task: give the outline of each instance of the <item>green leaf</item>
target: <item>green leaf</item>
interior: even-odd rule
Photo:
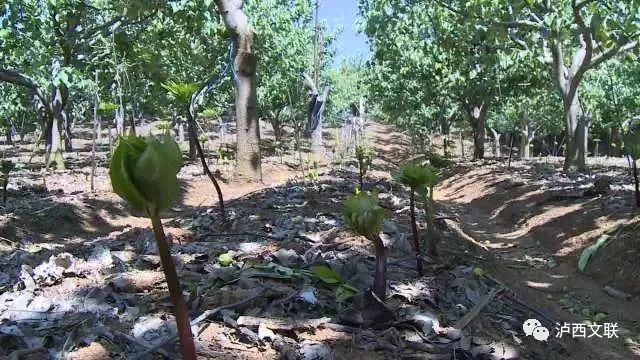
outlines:
[[[606,233],[601,235],[596,242],[596,243],[584,249],[579,259],[578,263],[578,267],[581,272],[584,271],[588,263],[598,250],[602,248],[607,244],[610,239],[616,239],[619,233],[623,226],[619,225],[612,230]]]
[[[325,265],[315,266],[311,267],[312,273],[318,278],[324,282],[328,284],[338,284],[342,282],[341,278],[339,274],[329,267]]]
[[[339,303],[344,303],[353,298],[357,292],[357,289],[356,289],[351,286],[347,284],[341,284],[336,288],[335,293],[336,302]]]
[[[233,257],[229,252],[221,254],[218,257],[218,262],[223,266],[228,266],[232,264],[234,260],[233,261]]]
[[[121,138],[111,160],[109,172],[114,191],[124,199],[135,209],[144,211],[150,216],[156,215],[160,212],[166,210],[171,204],[178,192],[179,188],[177,180],[177,174],[182,165],[181,153],[178,146],[169,135],[165,135],[161,140],[150,137],[145,141],[131,134],[128,138]]]

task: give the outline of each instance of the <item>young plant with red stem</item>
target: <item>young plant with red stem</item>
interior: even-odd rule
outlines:
[[[386,295],[387,250],[379,235],[385,218],[384,210],[379,206],[377,194],[369,194],[364,191],[352,196],[345,201],[344,208],[345,219],[348,228],[371,241],[374,245],[376,259],[376,263],[373,287],[373,293],[383,301]]]
[[[178,277],[161,221],[160,213],[170,207],[179,190],[177,175],[182,165],[182,155],[178,146],[167,133],[161,140],[150,137],[146,139],[139,138],[133,135],[121,139],[112,157],[109,172],[112,185],[114,192],[127,201],[132,208],[143,212],[150,218],[156,240],[161,261],[173,305],[181,347],[182,356],[184,360],[196,360],[196,351],[191,331],[188,311],[182,293]]]
[[[430,165],[425,165],[425,167],[428,172],[428,177],[427,175],[425,186],[417,191],[421,195],[425,208],[427,223],[428,254],[433,257],[438,257],[437,244],[439,240],[439,235],[440,235],[435,227],[435,205],[434,196],[435,186],[437,185],[438,177],[436,168]]]
[[[420,238],[416,218],[416,208],[415,204],[416,192],[418,192],[426,186],[430,178],[433,175],[431,171],[425,167],[415,163],[408,163],[403,165],[395,175],[396,180],[410,188],[410,217],[415,255],[416,255],[416,269],[419,276],[423,276],[423,263],[420,245]]]

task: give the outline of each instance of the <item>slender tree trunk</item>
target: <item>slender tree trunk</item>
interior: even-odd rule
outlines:
[[[465,154],[464,137],[463,131],[464,130],[460,129],[460,135],[459,133],[461,152],[461,158],[463,159],[465,158]]]
[[[488,111],[488,105],[485,101],[480,104],[474,105],[471,107],[469,112],[471,124],[473,131],[474,149],[473,158],[474,160],[483,159],[484,157],[485,129],[486,119]]]
[[[91,169],[90,188],[91,192],[95,192],[95,186],[94,182],[96,166],[96,142],[97,134],[99,123],[98,117],[99,97],[97,91],[96,91],[94,99],[93,123],[92,132],[92,144],[91,165]],[[98,83],[98,73],[96,70],[95,76],[96,86]]]
[[[70,118],[70,113],[72,112],[67,113],[65,110],[63,113],[62,111],[62,123],[64,130],[64,146],[65,152],[72,152],[73,150],[72,139],[72,122]]]
[[[96,124],[97,130],[96,129],[97,135],[97,140],[98,144],[101,144],[102,142],[102,121],[101,116],[98,116],[96,120]]]
[[[420,242],[419,233],[417,227],[415,211],[415,192],[412,188],[410,195],[410,216],[412,231],[414,245],[414,249],[416,258],[416,269],[419,276],[423,276],[423,265],[420,246]]]
[[[494,156],[496,159],[501,157],[501,147],[500,142],[501,134],[497,132],[494,128],[490,128],[491,131],[494,139]]]
[[[512,132],[510,135],[509,151],[508,164],[508,168],[510,168],[512,159],[513,149],[514,135]]]
[[[226,217],[225,206],[223,195],[220,187],[214,175],[210,170],[205,157],[204,151],[199,141],[195,122],[195,109],[193,115],[191,112],[191,105],[187,113],[189,128],[194,130],[189,132],[189,138],[190,144],[193,143],[197,154],[199,156],[203,170],[203,171],[209,178],[213,184],[217,194],[220,208],[220,211],[223,222],[226,221]]]
[[[261,169],[261,155],[259,146],[260,140],[260,127],[257,115],[256,71],[257,67],[257,59],[253,49],[255,33],[249,22],[247,17],[242,8],[244,1],[240,0],[214,0],[217,7],[223,18],[225,24],[231,35],[234,50],[233,57],[234,61],[233,68],[235,76],[236,94],[235,100],[236,110],[237,137],[236,170],[237,174],[250,180],[261,180],[262,176]]]
[[[440,236],[439,232],[435,227],[435,202],[433,199],[433,195],[434,189],[433,187],[429,189],[429,195],[426,202],[427,227],[428,241],[428,254],[433,257],[438,257],[437,246],[438,241],[439,243]]]
[[[135,108],[132,112],[130,120],[130,130],[133,135],[136,135],[136,127],[135,120],[136,122],[136,117]]]
[[[633,173],[635,188],[635,193],[636,205],[639,209],[640,207],[640,183],[637,165],[637,159],[630,157],[632,161]]]
[[[188,158],[191,160],[195,160],[196,156],[197,149],[196,148],[199,141],[197,137],[197,131],[195,122],[193,119],[189,119],[187,123],[187,129],[188,133],[189,145]]]
[[[14,144],[12,134],[12,127],[10,122],[7,123],[6,132],[6,144],[8,145],[12,145]]]

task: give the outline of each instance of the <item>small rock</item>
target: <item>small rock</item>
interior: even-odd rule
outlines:
[[[278,249],[273,255],[278,261],[282,265],[288,267],[296,267],[302,264],[303,260],[301,256],[297,254],[294,250],[288,249]]]
[[[144,317],[140,317],[133,327],[132,334],[134,337],[142,339],[154,345],[158,343],[171,334],[171,327],[175,328],[175,323],[170,322],[159,317],[153,316],[146,316]]]
[[[318,302],[318,300],[316,296],[316,292],[314,288],[307,288],[299,293],[297,297],[297,299],[298,299],[308,304],[312,305],[316,305]]]
[[[329,360],[334,359],[334,355],[330,347],[326,344],[320,342],[308,341],[303,341],[300,345],[299,351],[300,359],[303,360]]]
[[[268,339],[272,341],[278,338],[278,336],[270,329],[266,327],[267,326],[261,323],[258,327],[258,337],[259,339],[265,341],[263,340]]]

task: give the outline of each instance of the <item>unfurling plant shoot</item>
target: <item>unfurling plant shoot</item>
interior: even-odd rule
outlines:
[[[412,233],[414,246],[414,250],[416,257],[416,269],[419,276],[423,275],[423,268],[420,244],[420,239],[416,219],[415,203],[416,193],[427,186],[428,183],[434,175],[430,169],[415,163],[407,163],[400,168],[395,174],[394,176],[396,180],[410,188],[410,212]]]
[[[435,167],[431,165],[424,165],[425,169],[427,170],[427,174],[425,186],[418,190],[418,192],[422,198],[425,208],[427,223],[428,255],[435,257],[438,256],[436,245],[439,239],[439,234],[435,227],[435,210],[434,193],[438,180],[437,171]]]
[[[355,149],[356,157],[358,162],[359,170],[359,176],[360,190],[365,191],[364,186],[364,178],[370,167],[372,163],[372,155],[369,149],[362,145],[357,145]]]
[[[2,181],[3,197],[3,204],[6,204],[7,198],[7,188],[9,179],[9,175],[11,171],[15,168],[15,166],[13,162],[9,160],[2,160],[0,163],[0,170]]]
[[[347,227],[358,234],[365,237],[374,244],[376,259],[376,263],[373,287],[373,293],[381,299],[385,298],[386,292],[387,251],[379,235],[385,216],[384,210],[379,206],[377,194],[369,194],[365,192],[361,192],[348,198],[345,202],[344,213]]]
[[[181,289],[160,218],[159,214],[168,209],[175,198],[179,189],[177,175],[182,165],[182,156],[177,143],[167,134],[161,139],[150,138],[144,139],[131,135],[120,140],[111,160],[109,172],[114,192],[127,201],[132,208],[143,212],[150,218],[158,247],[163,269],[174,308],[183,359],[190,360],[196,360],[196,352],[190,328],[188,312],[182,294]]]

